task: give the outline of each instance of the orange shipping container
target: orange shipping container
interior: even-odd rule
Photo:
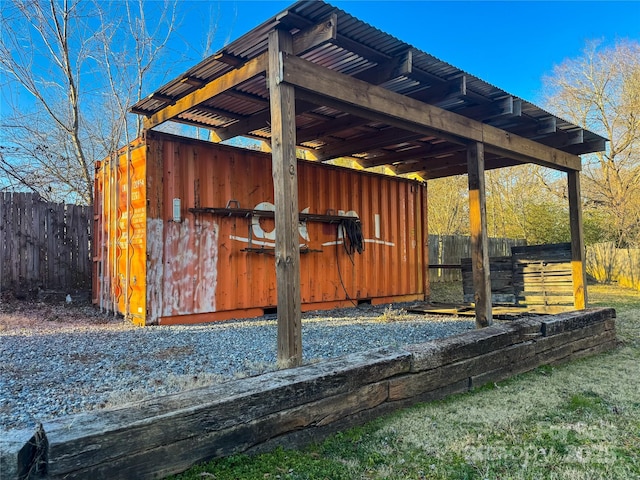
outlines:
[[[119,155],[101,162],[96,171],[94,278],[93,299],[103,309],[120,312],[139,325],[201,322],[261,315],[275,310],[277,302],[273,249],[275,242],[274,219],[268,214],[275,209],[270,155],[258,152],[148,131],[146,138],[122,150]],[[299,227],[302,310],[347,306],[363,302],[377,303],[423,299],[426,287],[426,187],[420,182],[299,160],[298,166],[299,206],[302,215]],[[339,215],[359,218],[365,251],[348,254],[344,228],[335,220]]]

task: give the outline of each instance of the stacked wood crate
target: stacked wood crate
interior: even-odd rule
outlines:
[[[508,257],[490,257],[490,271],[492,298],[492,304],[507,303],[546,311],[573,308],[574,303],[570,243],[511,247],[512,256]],[[463,282],[464,302],[474,302],[474,291],[471,258],[461,259]]]
[[[574,306],[571,260],[571,246],[569,242],[559,244],[541,245],[522,247],[512,247],[513,273],[513,283],[517,303],[523,305],[538,305],[547,307],[562,306]]]

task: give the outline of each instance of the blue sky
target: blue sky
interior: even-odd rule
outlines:
[[[600,39],[609,44],[620,38],[628,38],[640,41],[640,1],[469,1],[398,1],[352,0],[329,2],[356,17],[396,37],[508,92],[535,103],[540,99],[541,78],[566,58],[574,58],[579,56],[587,40]],[[181,3],[183,18],[181,34],[187,39],[198,44],[202,43],[204,18],[208,18],[209,10],[219,16],[214,51],[225,43],[236,38],[288,7],[294,1],[232,1],[212,2],[190,0]],[[167,80],[178,76],[184,69],[168,72]]]

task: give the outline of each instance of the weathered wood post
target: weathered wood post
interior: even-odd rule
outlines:
[[[471,252],[476,320],[476,328],[486,327],[492,324],[491,283],[490,278],[490,269],[488,239],[486,220],[486,206],[484,164],[484,145],[478,141],[467,146],[467,157],[469,192],[469,212],[470,218]]]
[[[275,252],[277,291],[278,334],[277,345],[278,366],[285,368],[299,365],[302,360],[300,278],[300,260],[298,230],[298,196],[295,125],[295,94],[293,86],[282,83],[282,53],[292,53],[293,45],[291,36],[287,31],[275,30],[269,33],[269,56],[268,79],[271,115],[272,167],[274,187],[276,239]]]
[[[585,266],[585,249],[584,245],[580,185],[580,172],[575,170],[571,170],[567,172],[568,180],[568,189],[570,222],[571,244],[571,257],[573,288],[574,302],[574,307],[579,310],[587,307],[586,273]]]

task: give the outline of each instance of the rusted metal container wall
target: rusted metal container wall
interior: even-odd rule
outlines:
[[[140,145],[125,149],[116,156],[106,159],[97,166],[95,178],[94,223],[94,264],[93,301],[102,309],[119,312],[129,317],[137,324],[144,325],[146,320],[146,160],[146,145]]]
[[[150,132],[146,140],[147,148],[134,150],[131,155],[136,158],[138,152],[146,154],[145,181],[139,199],[146,199],[146,236],[137,237],[139,216],[138,205],[133,205],[131,216],[137,222],[130,235],[135,246],[129,246],[129,256],[137,260],[138,237],[146,247],[146,269],[135,260],[129,264],[130,314],[135,315],[141,307],[147,316],[142,323],[188,323],[259,315],[277,306],[275,264],[272,252],[275,241],[274,220],[269,218],[225,216],[190,212],[192,208],[222,208],[226,206],[260,210],[273,209],[274,198],[270,156],[263,153]],[[300,211],[307,213],[359,216],[366,248],[362,254],[348,255],[343,244],[342,231],[337,225],[310,221],[299,224],[301,253],[301,295],[304,310],[351,305],[366,299],[375,303],[419,299],[424,297],[426,280],[423,274],[426,251],[426,190],[419,182],[367,173],[300,160],[298,170]],[[122,260],[126,226],[119,222],[116,242],[112,232],[103,236],[116,243],[116,263],[106,276],[115,285],[118,311],[125,313],[127,264]],[[126,177],[121,156],[118,171],[119,193]],[[118,216],[122,223],[126,199],[119,195]],[[141,181],[136,176],[131,182],[132,198]],[[174,202],[180,202],[179,218],[174,218]],[[146,281],[146,296],[140,292],[141,281]],[[143,170],[134,162],[133,172],[137,175]],[[248,247],[265,249],[262,253],[247,251]],[[106,218],[110,209],[103,208]]]

